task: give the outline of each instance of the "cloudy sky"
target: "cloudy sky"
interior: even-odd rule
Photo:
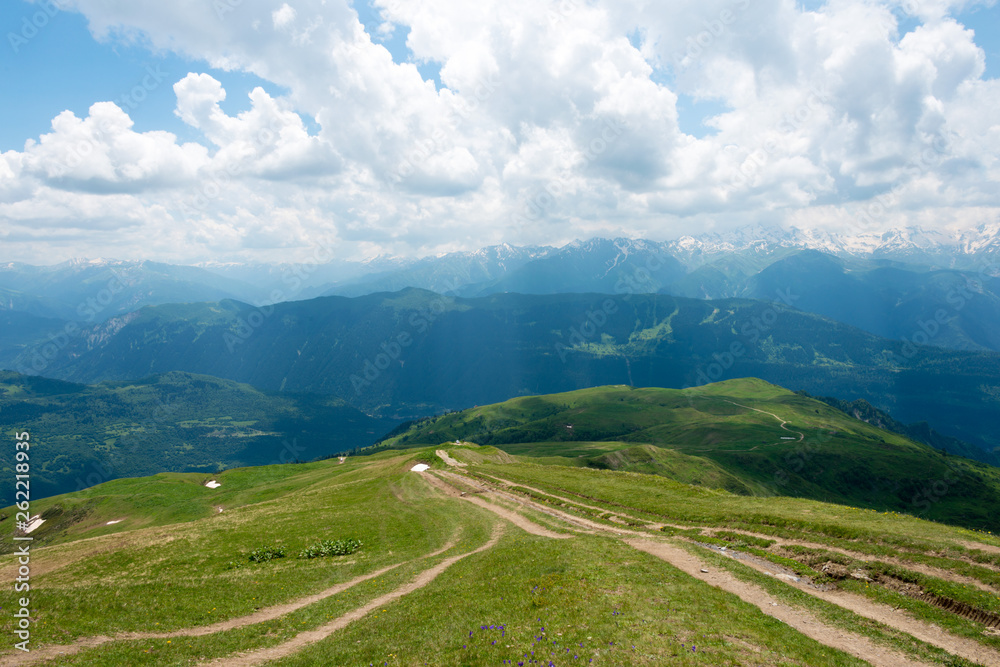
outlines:
[[[967,228],[1000,220],[1000,9],[994,0],[495,0],[472,3],[449,0],[158,0],[8,0],[0,8],[5,35],[0,54],[0,260],[50,263],[74,257],[146,258],[177,262],[298,259],[319,243],[344,260],[381,254],[424,255],[500,243],[557,244],[577,238],[618,235],[663,239],[757,222],[853,232],[907,225]]]

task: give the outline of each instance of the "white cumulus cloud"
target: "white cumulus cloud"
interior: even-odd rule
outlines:
[[[268,260],[314,236],[338,238],[344,255],[373,252],[416,254],[510,241],[555,243],[588,234],[638,233],[658,237],[755,221],[801,224],[811,216],[827,225],[852,226],[859,210],[881,196],[886,226],[929,218],[977,222],[1000,211],[1000,118],[1000,83],[985,74],[985,55],[973,32],[953,17],[975,0],[832,0],[811,11],[790,0],[680,0],[661,4],[629,0],[487,0],[471,5],[450,0],[371,1],[378,17],[369,35],[348,0],[146,1],[72,0],[99,39],[135,38],[213,67],[250,72],[286,91],[276,97],[255,88],[247,110],[231,116],[221,108],[227,94],[219,80],[197,69],[174,83],[177,116],[204,139],[186,144],[167,132],[135,132],[127,113],[98,99],[85,119],[66,112],[53,119],[53,130],[0,158],[0,218],[31,232],[32,220],[84,244],[87,227],[120,225],[122,247],[174,257],[253,256]],[[393,54],[380,42],[401,28],[407,30],[407,54]],[[421,75],[420,65],[440,72],[440,86]]]

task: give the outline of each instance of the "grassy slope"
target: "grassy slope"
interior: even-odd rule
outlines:
[[[520,398],[426,420],[384,442],[387,446],[405,447],[459,439],[498,447],[515,454],[574,457],[577,464],[663,474],[682,481],[754,495],[788,495],[908,513],[950,523],[991,530],[1000,530],[1000,520],[992,508],[1000,506],[1000,470],[985,464],[949,455],[849,417],[828,405],[756,379],[732,380],[685,390],[612,386],[551,395]],[[788,421],[785,430],[772,414]]]
[[[74,637],[130,631],[159,631],[210,623],[294,599],[386,564],[408,560],[439,547],[461,526],[457,553],[483,544],[495,517],[466,502],[435,495],[409,468],[418,460],[440,467],[433,447],[336,461],[226,471],[219,476],[222,487],[213,491],[197,484],[193,475],[167,475],[108,483],[82,493],[37,501],[36,510],[95,501],[89,517],[75,526],[42,525],[32,553],[33,645],[70,642]],[[280,664],[500,664],[531,652],[558,653],[557,664],[573,664],[564,648],[602,665],[860,665],[860,661],[809,640],[747,604],[691,578],[660,561],[607,537],[578,535],[565,542],[530,536],[509,525],[498,547],[460,562],[430,585],[371,614]],[[799,522],[818,539],[837,530],[878,537],[879,543],[898,550],[914,544],[946,553],[962,540],[1000,542],[963,530],[912,519],[787,498],[759,499],[681,484],[657,476],[513,462],[490,449],[451,447],[452,455],[469,462],[471,472],[497,474],[549,488],[576,490],[604,502],[632,505],[652,515],[670,515],[676,519],[766,529],[778,519]],[[287,640],[404,583],[428,563],[406,566],[276,620],[198,638],[120,640],[58,661],[60,665],[185,664]],[[290,558],[229,569],[229,564],[262,543],[286,545],[291,553],[322,538],[358,537],[365,545],[355,556],[313,561]],[[9,608],[13,592],[0,591],[0,605]],[[933,660],[937,654],[917,646],[920,657]],[[0,631],[10,633],[11,618],[0,619]],[[544,651],[536,641],[545,627]]]

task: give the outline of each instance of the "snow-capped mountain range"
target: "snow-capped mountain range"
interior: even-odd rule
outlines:
[[[868,259],[884,259],[957,268],[972,268],[978,260],[995,258],[1000,252],[1000,223],[993,223],[970,230],[953,231],[913,227],[877,232],[863,232],[848,234],[793,228],[784,228],[756,225],[743,227],[727,232],[685,236],[665,244],[666,250],[692,268],[708,259],[726,254],[751,252],[767,254],[781,250],[812,249],[840,257],[850,257]]]
[[[727,231],[688,235],[669,241],[624,238],[577,240],[560,247],[499,244],[468,252],[455,252],[417,259],[381,256],[364,260],[273,264],[251,263],[206,263],[196,266],[178,266],[143,260],[77,259],[51,266],[34,266],[13,262],[0,264],[0,310],[24,310],[40,316],[75,319],[81,311],[89,312],[86,299],[103,293],[101,318],[156,304],[229,298],[255,303],[277,300],[299,300],[325,295],[356,296],[415,287],[467,297],[499,292],[551,293],[571,291],[614,292],[622,275],[636,272],[640,266],[656,266],[655,290],[710,299],[741,294],[736,286],[722,287],[717,281],[708,289],[700,270],[717,267],[732,278],[732,272],[724,266],[738,260],[742,279],[799,250],[815,250],[843,259],[892,261],[928,269],[958,269],[1000,277],[1000,222],[962,231],[913,227],[882,232],[836,233],[817,230],[753,225]]]

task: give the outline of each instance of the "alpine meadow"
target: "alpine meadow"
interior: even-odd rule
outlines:
[[[91,667],[488,667],[1000,667],[1000,106],[1000,6],[996,0],[559,0],[459,3],[443,0],[9,0],[0,9],[0,412],[0,666]]]

